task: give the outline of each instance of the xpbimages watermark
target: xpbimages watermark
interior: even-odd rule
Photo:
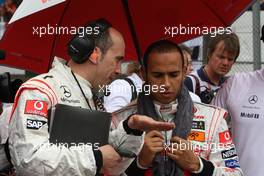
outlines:
[[[189,142],[184,142],[180,141],[179,143],[174,143],[164,144],[164,150],[173,152],[179,150],[185,150],[200,151],[210,151],[213,153],[215,153],[224,150],[229,150],[235,153],[237,152],[235,150],[233,144],[227,143],[209,143],[197,144]]]
[[[54,26],[47,24],[47,26],[38,26],[32,27],[32,34],[40,38],[45,36],[46,35],[60,35],[69,34],[74,35],[78,34],[81,38],[82,37],[86,34],[87,35],[98,35],[100,31],[98,26],[96,27],[89,27],[91,26],[85,27],[76,27],[72,26],[70,27],[62,26],[58,26],[57,24]]]
[[[211,27],[201,26],[203,27],[195,26],[197,27],[188,25],[190,24],[184,25],[180,24],[177,26],[165,26],[164,29],[164,35],[171,36],[169,37],[174,37],[178,35],[206,35],[210,34],[212,38],[213,37],[214,37],[218,34],[222,34],[226,33],[227,34],[231,34],[232,32],[231,27],[223,28],[225,27]]]
[[[165,90],[165,85],[159,85],[161,86],[155,85],[145,85],[139,88],[136,88],[136,91],[135,88],[135,87],[131,85],[129,86],[125,86],[121,85],[119,86],[115,86],[114,88],[110,85],[99,85],[99,92],[103,92],[107,95],[111,94],[109,93],[120,94],[124,94],[131,93],[131,91],[135,92],[133,91],[139,92],[137,93],[144,92],[146,96],[147,95],[150,95],[151,91],[152,92],[156,93],[155,92],[163,93],[167,90]]]

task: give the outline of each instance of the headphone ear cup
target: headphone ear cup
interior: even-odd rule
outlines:
[[[80,64],[85,62],[89,57],[93,51],[95,46],[94,40],[92,39],[87,40],[87,39],[83,38],[85,37],[76,36],[68,43],[68,54],[72,59],[74,62]]]
[[[91,34],[87,34],[83,36],[81,36],[78,34],[69,41],[68,46],[68,50],[67,48],[68,54],[74,62],[79,64],[83,63],[89,59],[94,63],[97,63],[97,59],[90,59],[90,55],[93,53],[95,46],[95,39],[96,39],[100,38],[107,29],[112,26],[109,22],[104,19],[98,19],[98,20],[91,22],[87,25],[85,26],[92,28],[94,31],[97,27],[99,31],[99,34],[97,35]]]

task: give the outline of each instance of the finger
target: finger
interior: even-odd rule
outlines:
[[[150,127],[150,128],[154,130],[155,129],[159,131],[167,131],[171,130],[175,128],[175,124],[172,122],[164,122],[154,121]]]
[[[173,136],[170,141],[173,143],[182,143],[184,139],[181,138],[177,136]]]
[[[162,152],[164,148],[162,147],[153,147],[153,150],[155,153]]]
[[[164,147],[163,142],[153,142],[152,145],[154,147]]]
[[[183,155],[184,151],[180,149],[175,150],[173,149],[169,151],[169,153],[179,156]]]
[[[165,140],[158,137],[155,137],[148,140],[152,142],[152,143],[155,142],[162,142],[163,144],[164,141]]]
[[[175,161],[178,161],[180,157],[177,155],[175,155],[171,153],[167,153],[168,157]]]
[[[154,137],[158,137],[162,139],[164,139],[164,138],[161,132],[156,130],[153,130],[149,132],[145,135],[147,136]]]

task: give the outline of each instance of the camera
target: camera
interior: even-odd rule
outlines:
[[[216,94],[218,90],[219,89],[213,90],[211,90],[206,87],[206,89],[200,93],[200,97],[202,102],[206,104],[210,104],[212,100]]]

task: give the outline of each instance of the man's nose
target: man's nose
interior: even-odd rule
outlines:
[[[164,78],[164,86],[167,88],[169,88],[171,84],[170,83],[169,76],[166,75]]]
[[[116,75],[117,74],[120,74],[121,72],[121,64],[119,63],[117,63],[115,70]]]
[[[228,58],[224,58],[222,61],[222,62],[224,65],[228,65],[229,63],[229,62]]]

